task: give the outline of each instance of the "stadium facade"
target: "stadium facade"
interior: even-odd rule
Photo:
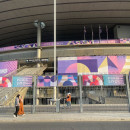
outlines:
[[[63,0],[57,0],[57,64],[57,75],[100,75],[98,78],[93,77],[93,80],[102,79],[100,76],[109,75],[113,75],[120,80],[119,84],[113,85],[115,84],[109,85],[99,84],[95,86],[94,83],[90,86],[85,82],[83,89],[83,104],[117,104],[119,103],[126,104],[128,100],[127,89],[125,79],[125,74],[128,74],[130,69],[130,12],[130,1],[126,0],[101,0],[71,0],[67,1]],[[4,76],[21,76],[33,75],[42,76],[39,81],[43,80],[47,76],[53,75],[54,68],[53,51],[53,45],[54,11],[54,1],[52,0],[47,1],[39,0],[36,1],[32,0],[27,1],[23,0],[2,0],[0,3],[0,18],[1,16],[0,25],[0,62],[17,61],[18,63],[17,73],[9,73]],[[66,93],[72,93],[72,104],[78,104],[79,102],[78,86],[77,88],[67,82],[68,86],[64,87],[61,83],[57,89],[57,98],[65,98]],[[37,89],[37,104],[50,104],[50,100],[53,98],[53,87],[45,86],[46,82]],[[42,31],[42,42],[40,47],[41,51],[41,57],[40,61],[37,61],[37,51],[38,47],[36,42],[37,38],[37,32],[36,28],[33,24],[35,20],[43,21],[46,26]],[[32,104],[32,87],[24,91],[21,89],[25,96],[25,104]],[[37,62],[41,64],[41,68],[36,70],[35,66]],[[87,76],[86,80],[90,83],[91,80]],[[65,77],[60,77],[61,79]]]

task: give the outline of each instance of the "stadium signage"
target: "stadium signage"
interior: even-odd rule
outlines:
[[[124,78],[125,77],[121,74],[119,75],[103,75],[104,82],[104,86],[109,86],[113,85],[114,86],[119,85],[117,86],[121,85],[125,85]]]
[[[13,76],[12,85],[12,87],[32,87],[32,76]]]
[[[37,58],[33,59],[28,59],[27,58],[26,63],[33,63],[44,62],[48,62],[48,58]]]

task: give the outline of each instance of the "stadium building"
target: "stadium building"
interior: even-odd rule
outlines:
[[[79,89],[79,83],[78,76],[81,75],[82,79],[83,92],[82,94],[83,104],[128,104],[129,95],[127,95],[127,87],[126,74],[128,74],[130,69],[130,1],[126,0],[67,0],[69,1],[61,0],[56,0],[56,57],[57,67],[56,74],[58,75],[57,80],[56,97],[61,100],[62,105],[67,93],[72,93],[72,104],[79,104],[80,100]],[[54,0],[45,1],[41,0],[33,1],[35,0],[1,0],[0,3],[0,74],[1,78],[0,85],[0,105],[13,105],[15,96],[19,93],[24,96],[24,104],[27,105],[33,104],[33,88],[28,86],[35,84],[34,80],[29,84],[30,76],[37,77],[36,98],[36,105],[50,105],[53,98],[55,82],[54,75]],[[15,78],[19,81],[18,77],[27,77],[28,83],[22,84],[24,86],[16,85],[15,87]],[[40,44],[37,44],[39,40]]]

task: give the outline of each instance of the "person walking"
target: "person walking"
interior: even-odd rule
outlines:
[[[68,93],[66,99],[67,107],[70,108],[71,108],[71,93]]]
[[[23,100],[23,96],[21,96],[19,100],[20,105],[19,108],[18,115],[26,115],[24,113]]]
[[[19,101],[20,94],[18,94],[15,99],[15,106],[16,110],[14,114],[14,117],[17,117],[19,109],[19,104],[20,106]]]

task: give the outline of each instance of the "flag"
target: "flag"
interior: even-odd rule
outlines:
[[[101,36],[102,30],[99,24],[99,40],[101,40]]]
[[[106,29],[107,39],[107,43],[108,41],[108,28],[106,24]]]
[[[84,25],[84,33],[86,33],[86,27]]]
[[[106,24],[106,33],[108,33],[108,29]]]
[[[92,42],[93,40],[93,28],[91,24],[91,28],[92,38]]]
[[[102,32],[102,30],[99,24],[99,32],[101,35]]]
[[[86,27],[84,25],[84,40],[86,40],[85,34],[86,36]]]

